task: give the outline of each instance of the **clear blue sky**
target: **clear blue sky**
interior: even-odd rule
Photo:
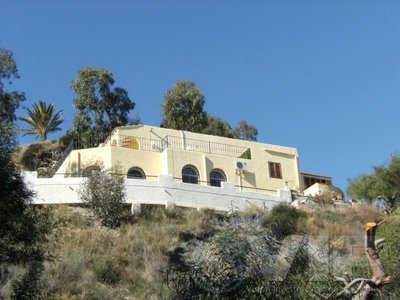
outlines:
[[[48,136],[55,139],[71,127],[74,113],[72,102],[74,95],[69,87],[78,70],[86,66],[103,67],[113,72],[116,84],[128,90],[130,96],[137,104],[134,113],[139,113],[144,124],[158,126],[161,121],[161,106],[164,94],[178,80],[193,80],[206,97],[205,110],[235,125],[243,118],[258,128],[260,142],[296,147],[300,156],[301,171],[331,176],[336,186],[346,189],[348,179],[371,171],[371,166],[386,162],[392,153],[399,152],[400,108],[400,1],[339,0],[247,1],[10,1],[0,0],[0,46],[12,50],[22,78],[13,84],[13,89],[24,91],[27,97],[26,106],[43,99],[64,110],[63,132]],[[21,143],[31,143],[33,138],[21,138]]]

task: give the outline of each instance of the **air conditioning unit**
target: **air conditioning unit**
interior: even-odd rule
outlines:
[[[247,162],[241,161],[235,161],[234,166],[235,170],[238,171],[247,171],[248,169],[248,167]]]

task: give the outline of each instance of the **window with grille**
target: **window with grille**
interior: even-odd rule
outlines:
[[[210,185],[213,186],[217,187],[221,187],[221,182],[226,181],[226,177],[224,172],[222,170],[218,169],[213,169],[210,173]]]
[[[188,165],[182,169],[182,182],[187,183],[198,184],[199,182],[199,174],[197,170],[194,166]]]
[[[127,173],[127,178],[134,179],[146,179],[146,176],[143,170],[142,169],[137,167],[132,167],[134,168],[130,168]]]

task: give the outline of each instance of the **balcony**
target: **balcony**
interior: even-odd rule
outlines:
[[[243,147],[232,145],[200,140],[190,139],[173,136],[167,136],[162,139],[151,139],[115,134],[106,138],[105,142],[100,144],[99,146],[113,146],[148,151],[162,152],[166,149],[172,149],[190,151],[225,156],[246,159],[251,159],[251,155],[250,148]]]

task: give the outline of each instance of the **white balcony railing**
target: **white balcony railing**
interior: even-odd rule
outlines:
[[[159,139],[150,139],[116,134],[106,140],[102,145],[123,147],[140,150],[162,152],[165,148],[173,149],[191,151],[238,158],[251,159],[251,154],[249,148],[232,145],[201,140],[183,138],[174,136],[167,136],[161,140]]]

